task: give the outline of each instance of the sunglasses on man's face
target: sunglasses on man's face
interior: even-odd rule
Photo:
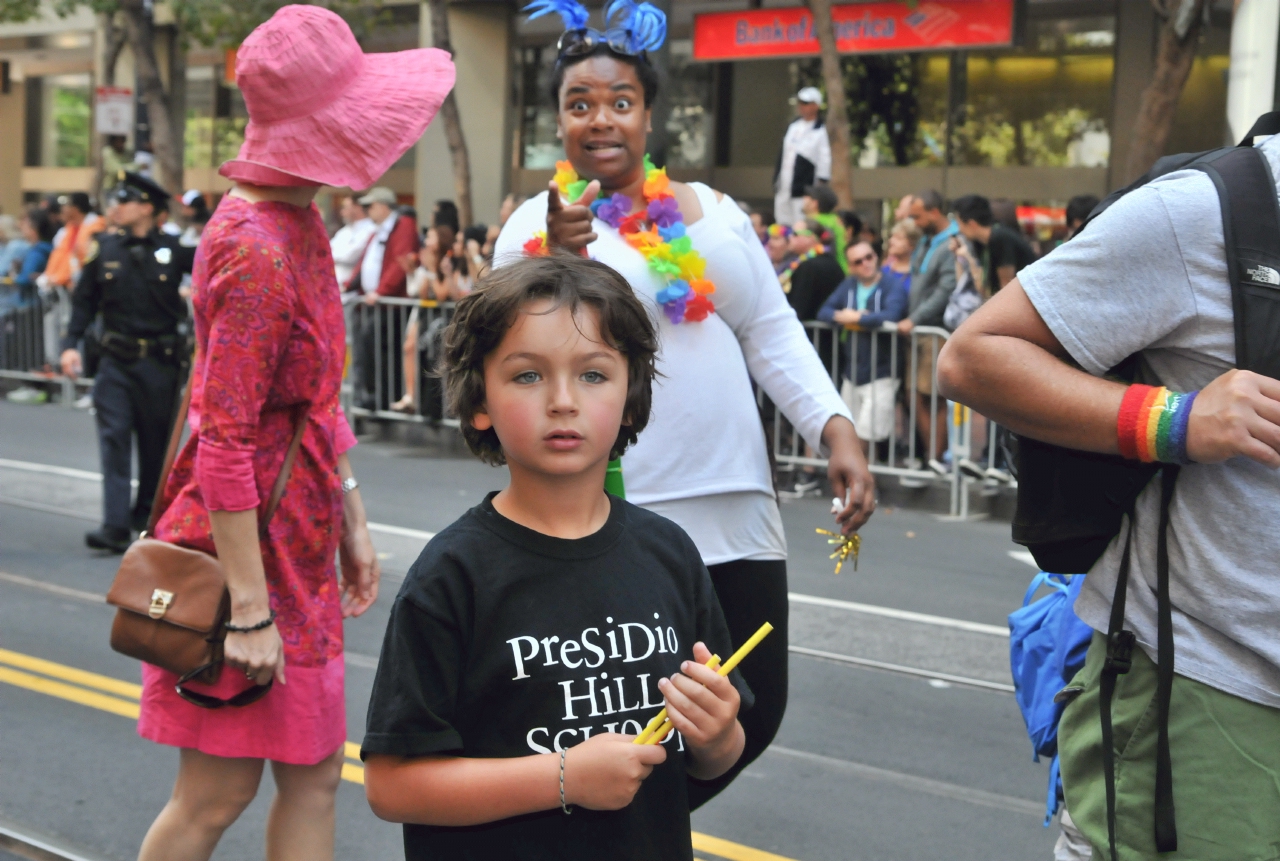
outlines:
[[[613,28],[602,32],[593,28],[579,28],[563,32],[557,43],[557,51],[560,58],[586,55],[602,44],[607,46],[611,52],[624,56],[640,56],[646,52],[633,50],[630,46],[633,34],[630,29]]]
[[[864,263],[874,261],[876,257],[873,253],[857,258],[855,258],[851,261],[853,265],[860,265]]]

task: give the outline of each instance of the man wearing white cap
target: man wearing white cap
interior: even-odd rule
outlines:
[[[824,120],[819,115],[823,105],[823,94],[815,87],[809,86],[800,90],[795,99],[798,117],[787,128],[775,173],[775,194],[774,217],[778,224],[790,225],[804,218],[801,206],[806,188],[819,181],[826,182],[830,180],[831,162],[830,144]]]

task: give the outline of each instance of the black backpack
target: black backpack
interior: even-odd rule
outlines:
[[[1161,473],[1162,489],[1156,563],[1158,615],[1158,734],[1155,797],[1155,840],[1158,852],[1177,851],[1168,732],[1168,713],[1174,673],[1174,653],[1168,583],[1167,528],[1171,501],[1179,469],[1178,465],[1139,463],[1116,456],[1077,451],[1022,437],[1017,440],[1018,493],[1012,540],[1027,547],[1043,571],[1068,574],[1088,572],[1121,529],[1125,514],[1132,518],[1137,498],[1156,474]],[[1253,147],[1254,136],[1280,133],[1280,111],[1262,115],[1239,146],[1160,158],[1149,172],[1129,186],[1108,196],[1091,213],[1085,227],[1119,198],[1157,178],[1182,169],[1197,169],[1209,175],[1217,190],[1221,206],[1227,273],[1231,286],[1234,315],[1236,367],[1280,379],[1280,211],[1275,180],[1264,155]],[[1123,628],[1132,538],[1131,525],[1121,559],[1107,637],[1107,657],[1100,681],[1102,737],[1111,859],[1116,861],[1114,756],[1111,709],[1117,675],[1128,672],[1136,637]],[[1140,357],[1134,354],[1107,374],[1125,382],[1135,382]]]

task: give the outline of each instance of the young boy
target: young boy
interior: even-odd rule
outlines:
[[[472,451],[490,464],[507,464],[511,482],[431,540],[407,577],[392,609],[370,705],[363,749],[368,800],[378,817],[405,823],[406,859],[692,859],[686,778],[711,779],[726,772],[742,754],[744,734],[736,718],[746,687],[701,665],[714,652],[727,659],[733,649],[707,572],[692,541],[677,525],[603,492],[607,461],[621,454],[648,422],[657,343],[650,317],[625,280],[607,266],[572,255],[516,261],[490,273],[475,292],[461,301],[445,337],[444,368],[449,399]],[[675,729],[661,745],[634,745],[631,740],[665,704]]]

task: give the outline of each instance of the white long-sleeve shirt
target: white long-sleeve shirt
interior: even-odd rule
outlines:
[[[784,136],[780,168],[775,192],[789,194],[793,180],[796,155],[803,156],[815,165],[815,179],[825,181],[830,181],[832,160],[828,132],[825,124],[818,126],[815,121],[796,119],[788,127]]]
[[[753,378],[814,448],[820,448],[822,430],[833,415],[851,416],[779,286],[774,270],[746,215],[729,196],[718,200],[713,189],[694,182],[704,216],[687,228],[694,248],[707,259],[707,276],[717,287],[711,297],[717,311],[702,322],[672,325],[661,312],[655,294],[666,285],[613,228],[596,218],[592,226],[599,239],[588,247],[589,256],[610,266],[623,275],[657,320],[660,347],[650,423],[622,460],[628,500],[672,518],[690,534],[708,565],[742,559],[785,559],[786,544],[774,495],[765,438],[751,384]],[[525,202],[504,226],[494,251],[497,266],[523,253],[522,246],[537,230],[545,230],[546,192]]]
[[[344,289],[351,278],[371,237],[378,227],[370,218],[364,218],[340,228],[331,239],[331,252],[334,259],[336,276],[340,289]]]

